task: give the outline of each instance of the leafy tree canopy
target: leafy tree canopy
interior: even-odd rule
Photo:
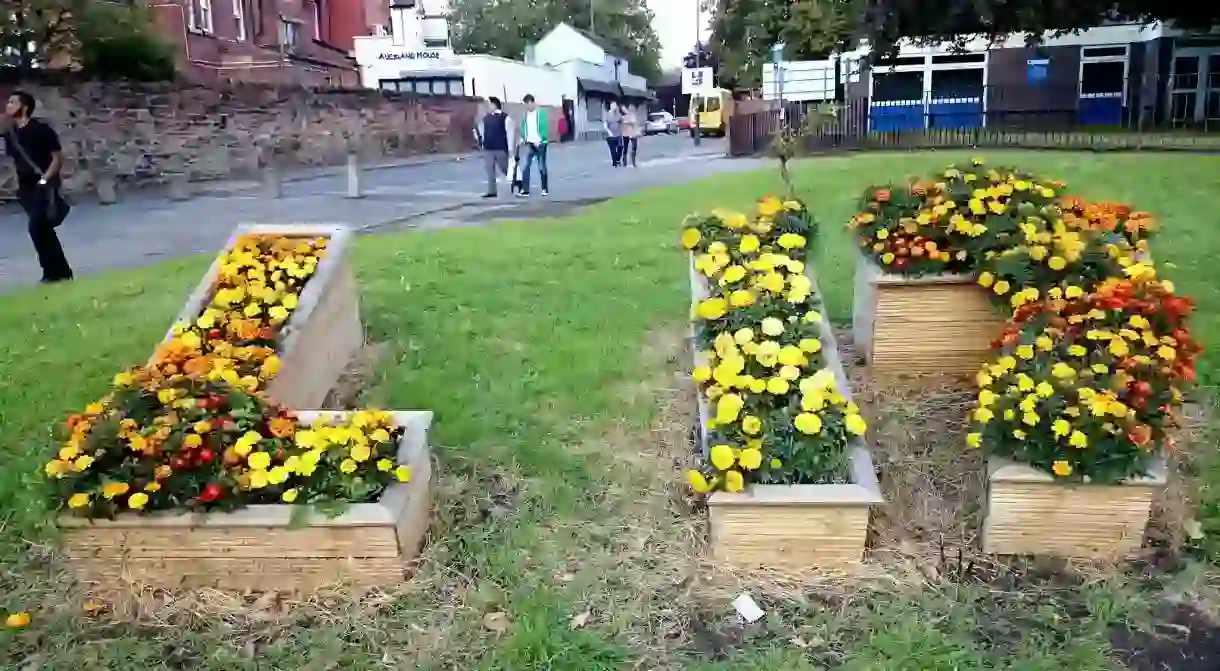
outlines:
[[[1195,0],[703,0],[712,17],[711,47],[722,66],[718,74],[723,82],[734,87],[758,87],[763,64],[769,61],[772,44],[785,42],[787,59],[817,59],[866,38],[874,47],[874,56],[892,53],[899,39],[907,38],[931,41],[952,41],[965,35],[999,38],[1017,33],[1028,33],[1035,39],[1050,32],[1070,32],[1090,28],[1106,22],[1163,21],[1184,29],[1206,29],[1220,24],[1220,3]]]
[[[643,0],[453,0],[450,17],[455,50],[461,53],[485,53],[513,59],[521,59],[528,44],[535,42],[561,22],[595,33],[611,51],[627,59],[630,72],[643,76],[651,83],[660,77],[660,41],[652,25],[654,17]]]

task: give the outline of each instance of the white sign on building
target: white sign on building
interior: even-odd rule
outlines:
[[[683,95],[700,94],[705,93],[715,88],[713,69],[710,67],[703,67],[699,68],[684,68],[682,72],[682,91]]]

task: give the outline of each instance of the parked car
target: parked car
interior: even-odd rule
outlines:
[[[691,120],[687,117],[680,117],[676,120],[680,131],[686,131],[690,130],[691,126]]]
[[[645,135],[666,134],[676,134],[679,130],[677,122],[671,114],[667,112],[662,111],[660,112],[654,112],[649,114],[644,130]]]

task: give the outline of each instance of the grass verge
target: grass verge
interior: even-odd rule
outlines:
[[[27,631],[0,633],[5,666],[47,669],[497,669],[1083,669],[1190,667],[1186,654],[1206,654],[1207,638],[1175,639],[1153,624],[1186,622],[1206,628],[1194,610],[1161,612],[1166,593],[1191,604],[1209,597],[1212,575],[1200,565],[1178,573],[993,562],[970,551],[977,523],[978,465],[960,450],[960,391],[860,390],[875,423],[890,506],[878,519],[876,557],[862,579],[726,572],[703,561],[704,515],[678,484],[679,465],[690,457],[690,402],[683,337],[688,300],[684,258],[674,247],[679,220],[690,210],[740,206],[779,186],[775,171],[733,175],[617,199],[562,219],[366,238],[354,248],[365,322],[379,361],[361,373],[359,404],[435,410],[434,447],[441,467],[432,530],[416,576],[396,590],[354,594],[340,590],[301,601],[285,595],[146,595],[130,604],[88,605],[53,560],[54,535],[36,483],[53,424],[95,396],[118,367],[145,357],[209,259],[195,258],[7,297],[0,311],[0,422],[6,438],[0,475],[0,608],[34,611]],[[1220,181],[1220,157],[996,153],[989,158],[1064,177],[1089,196],[1127,199],[1160,215],[1167,230],[1155,244],[1156,258],[1177,264],[1168,274],[1201,305],[1195,326],[1205,343],[1220,335],[1220,274],[1207,261],[1220,247],[1206,212]],[[825,227],[818,278],[836,321],[850,319],[852,247],[842,226],[865,184],[917,174],[967,154],[928,153],[816,159],[797,164],[794,177]],[[727,601],[749,588],[769,615],[748,626],[733,615]],[[1201,370],[1208,385],[1217,380],[1214,353]]]

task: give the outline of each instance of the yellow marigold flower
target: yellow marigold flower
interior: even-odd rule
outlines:
[[[801,235],[794,233],[785,233],[778,238],[777,243],[780,247],[787,250],[803,248],[806,244],[806,239]]]
[[[357,462],[349,458],[344,458],[340,464],[340,471],[345,474],[350,474],[356,471],[358,468]]]
[[[990,422],[994,417],[994,412],[985,407],[980,407],[975,410],[973,414],[974,420],[984,424]]]
[[[1072,429],[1070,424],[1067,420],[1061,419],[1057,419],[1052,424],[1052,433],[1057,437],[1064,437],[1069,435]]]
[[[282,493],[281,498],[285,503],[292,503],[296,501],[299,495],[299,490],[296,488],[290,488]]]
[[[1036,413],[1032,412],[1025,412],[1022,417],[1022,422],[1030,426],[1036,426],[1040,421],[1040,417]]]
[[[848,433],[858,436],[863,435],[867,432],[867,424],[860,414],[853,413],[849,413],[845,415],[845,427]]]
[[[159,491],[162,487],[159,482],[154,481],[145,485],[144,490],[147,492],[155,492]]]
[[[778,355],[778,361],[780,365],[790,367],[799,367],[808,364],[808,359],[801,347],[789,345],[782,347]]]
[[[701,234],[699,230],[695,228],[687,228],[683,230],[681,237],[681,243],[684,248],[689,250],[695,248],[701,240]]]
[[[747,448],[742,450],[739,456],[739,462],[744,469],[751,470],[755,470],[761,467],[762,461],[762,454],[760,450],[751,448]]]
[[[777,396],[785,394],[790,390],[790,383],[782,377],[774,377],[767,380],[767,391],[772,394]]]
[[[779,377],[790,382],[799,379],[802,371],[796,366],[790,365],[785,365],[780,368],[779,373]]]
[[[748,435],[756,435],[760,433],[762,428],[762,422],[758,417],[751,415],[747,415],[742,418],[741,425],[742,431]]]
[[[258,377],[264,380],[272,379],[278,373],[281,368],[282,362],[280,358],[274,354],[269,356],[265,359],[260,367]]]
[[[1082,357],[1087,355],[1087,349],[1080,345],[1072,345],[1068,347],[1068,354],[1072,356],[1078,357]]]
[[[46,463],[44,467],[44,472],[48,477],[59,478],[71,470],[71,462],[62,461],[57,458]]]
[[[299,298],[297,294],[287,294],[282,297],[281,303],[286,309],[293,310],[298,306]]]
[[[135,510],[139,510],[145,507],[149,500],[148,494],[141,492],[136,492],[129,497],[127,503],[128,507]]]
[[[1076,377],[1077,373],[1075,369],[1071,365],[1061,362],[1057,362],[1052,366],[1051,373],[1055,378],[1062,379],[1071,379]]]
[[[983,286],[984,288],[992,286],[995,282],[995,276],[989,272],[982,272],[979,276],[977,281],[979,285]]]
[[[250,489],[261,489],[267,487],[270,483],[267,471],[263,470],[253,470],[248,473]]]
[[[725,473],[725,490],[732,493],[740,492],[744,490],[744,478],[741,472],[735,471],[729,471]]]
[[[758,251],[760,247],[760,240],[755,234],[746,234],[741,237],[739,244],[739,252],[748,254]]]
[[[1042,398],[1051,398],[1055,392],[1054,387],[1048,382],[1043,381],[1036,384],[1035,391],[1036,395]]]
[[[754,337],[754,332],[748,328],[742,328],[733,333],[733,340],[739,345],[744,345],[753,341]]]
[[[737,394],[729,393],[723,395],[718,399],[715,416],[716,421],[723,424],[728,424],[737,421],[740,412],[744,405],[743,399]]]
[[[376,466],[379,471],[383,472],[387,472],[391,470],[394,465],[391,460],[386,458],[382,458],[377,461]]]
[[[743,279],[746,275],[746,269],[743,267],[737,264],[728,266],[723,272],[722,279],[727,283],[734,283]]]
[[[693,469],[686,471],[686,480],[695,492],[702,494],[707,493],[711,490],[711,485],[702,473]]]
[[[1000,280],[993,285],[993,290],[995,294],[1000,295],[1004,295],[1009,291],[1011,287],[1009,283],[1004,280]]]
[[[1114,338],[1109,341],[1108,351],[1116,357],[1126,357],[1130,352],[1130,348],[1125,340],[1118,338]]]
[[[1050,351],[1053,347],[1053,342],[1050,337],[1044,335],[1036,337],[1035,344],[1038,349],[1045,351]]]
[[[895,259],[895,255],[892,253],[886,252],[888,253],[883,254],[881,258],[883,264],[887,265],[892,264]]]
[[[809,435],[815,435],[821,433],[823,426],[822,418],[816,414],[808,412],[802,412],[795,417],[794,424],[795,428],[802,433]]]
[[[984,371],[980,371],[976,376],[976,381],[979,387],[986,387],[990,385],[994,381],[991,375]]]
[[[810,353],[816,353],[820,351],[822,347],[820,340],[813,338],[804,338],[799,341],[798,346],[800,350]]]
[[[282,464],[274,467],[267,471],[267,477],[269,484],[278,485],[287,481],[291,475],[291,470]]]
[[[212,430],[212,424],[206,420],[202,420],[195,423],[194,428],[195,432],[199,434],[206,434]]]
[[[7,615],[5,623],[7,628],[12,629],[23,629],[28,626],[31,620],[29,613],[23,612],[17,612]]]
[[[710,447],[709,454],[709,458],[713,466],[717,469],[722,471],[727,470],[733,466],[736,460],[735,454],[733,448],[729,445],[721,444]]]
[[[1067,263],[1063,257],[1057,256],[1051,256],[1047,261],[1047,265],[1053,270],[1058,271],[1062,270],[1066,267]]]
[[[102,490],[103,496],[107,499],[112,499],[117,496],[121,496],[129,491],[130,487],[127,483],[115,482],[109,482],[104,484]]]
[[[113,382],[113,386],[120,388],[127,388],[133,386],[135,383],[135,376],[130,372],[125,371],[115,375]]]
[[[1083,296],[1084,292],[1081,287],[1072,285],[1067,287],[1064,292],[1065,297],[1069,299],[1075,299]]]
[[[183,446],[188,449],[192,449],[200,447],[203,442],[203,438],[200,436],[194,433],[186,435],[183,439]]]
[[[981,444],[982,434],[977,432],[967,434],[966,441],[969,446],[973,448],[979,448]]]
[[[726,299],[719,297],[714,297],[700,301],[696,307],[696,315],[701,318],[707,320],[714,320],[723,317],[728,311],[729,305]]]
[[[1176,351],[1174,348],[1167,346],[1162,346],[1157,349],[1157,355],[1167,361],[1172,361],[1176,359]]]
[[[1052,472],[1057,476],[1062,477],[1066,477],[1071,475],[1073,471],[1071,466],[1067,461],[1057,460],[1052,464]]]
[[[90,495],[85,493],[77,493],[68,499],[68,504],[70,508],[77,509],[85,507],[89,505],[91,501]]]
[[[1015,349],[1015,353],[1019,358],[1027,360],[1031,359],[1034,355],[1034,348],[1030,345],[1020,345]]]
[[[980,407],[989,407],[995,403],[998,397],[995,393],[988,389],[981,389],[978,395],[977,402]]]
[[[823,393],[818,390],[812,390],[802,395],[801,402],[802,409],[806,411],[818,411],[824,409],[826,405],[826,399]]]
[[[254,452],[248,456],[247,462],[250,468],[257,470],[265,470],[271,465],[271,455],[265,452]]]
[[[692,374],[693,379],[698,382],[705,382],[711,379],[711,369],[705,365],[697,366],[693,369]]]
[[[1088,444],[1088,440],[1087,435],[1077,430],[1072,432],[1069,438],[1069,444],[1074,447],[1079,448],[1085,448]]]
[[[731,292],[729,296],[729,302],[732,307],[737,308],[744,308],[749,307],[756,302],[757,296],[751,291],[743,289],[739,289]]]

